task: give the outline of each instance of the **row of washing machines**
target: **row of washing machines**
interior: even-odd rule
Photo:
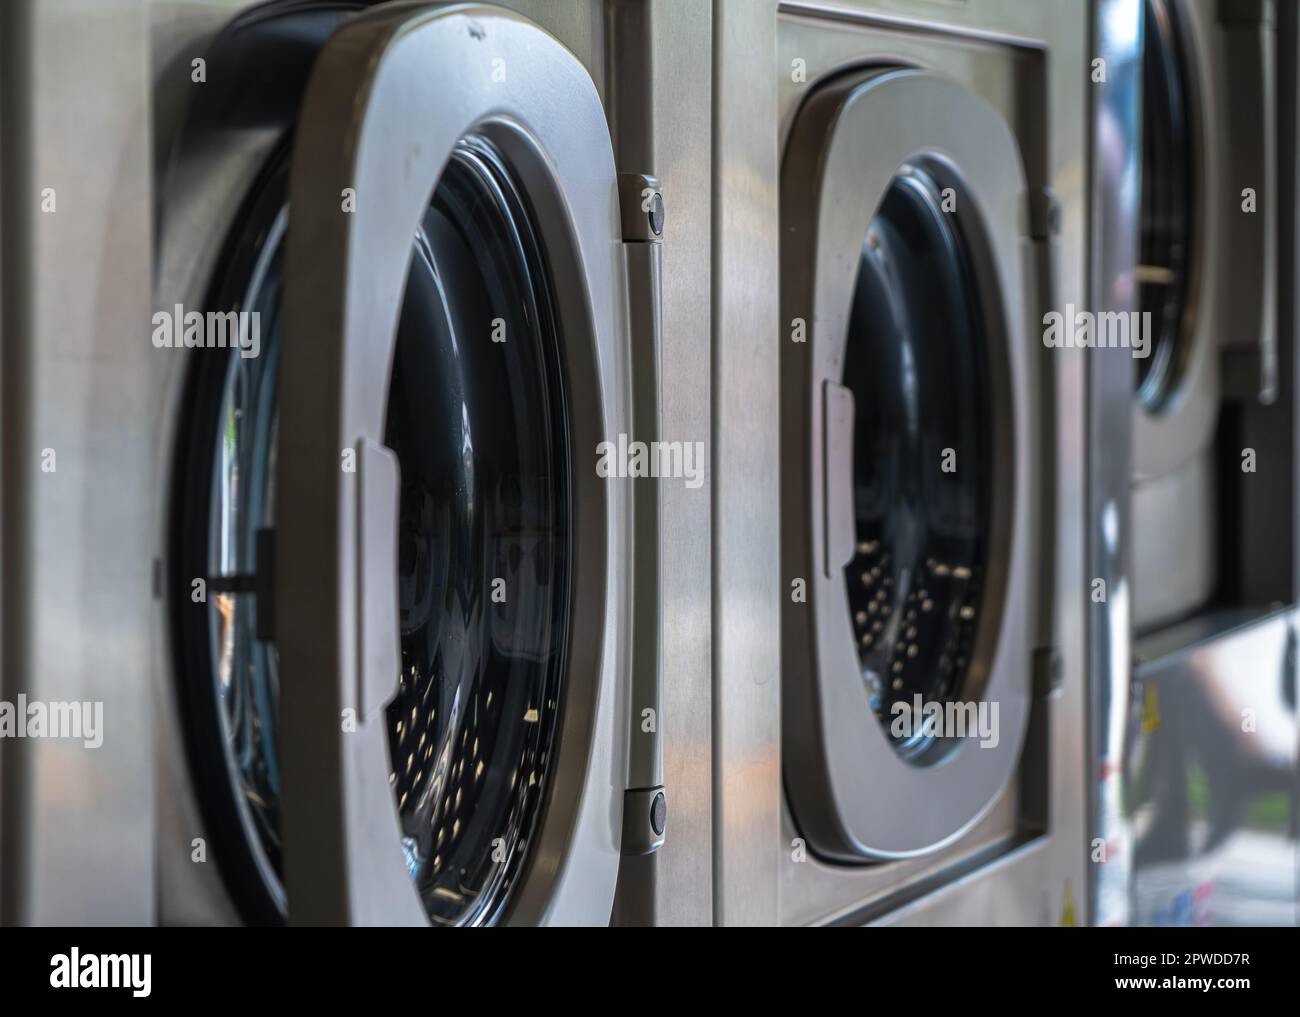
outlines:
[[[0,738],[0,919],[11,924],[1296,924],[1300,905],[1296,685],[1296,6],[1271,0],[530,0],[464,4],[211,0],[12,1],[1,12],[0,694],[12,722]],[[26,730],[32,704],[102,709],[95,738]]]

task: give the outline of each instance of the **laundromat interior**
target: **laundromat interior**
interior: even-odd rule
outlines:
[[[1300,4],[1287,0],[270,0],[8,0],[0,6],[0,926],[1294,926],[1300,923],[1300,810],[1297,275]]]

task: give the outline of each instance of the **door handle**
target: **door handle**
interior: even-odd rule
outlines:
[[[855,419],[855,403],[853,391],[827,378],[823,384],[822,466],[824,473],[822,487],[824,515],[824,570],[827,578],[835,578],[854,559],[856,548],[856,524],[853,451]]]
[[[359,723],[367,723],[381,714],[397,693],[400,669],[399,612],[396,569],[398,540],[398,509],[400,493],[400,465],[393,451],[366,438],[357,443],[357,480],[356,547],[358,633],[356,698]]]
[[[662,722],[662,646],[661,507],[659,477],[639,477],[633,481],[634,536],[632,650],[628,767],[625,790],[622,853],[637,856],[657,850],[664,842],[667,804],[663,773]],[[661,264],[665,212],[661,189],[655,177],[638,174],[619,174],[619,194],[626,268],[631,356],[633,438],[650,446],[661,438],[660,384],[662,335]]]

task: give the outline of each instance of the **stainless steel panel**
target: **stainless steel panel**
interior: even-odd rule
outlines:
[[[621,171],[654,173],[663,185],[668,226],[662,252],[662,346],[660,403],[662,436],[665,441],[710,442],[710,243],[712,155],[708,140],[712,114],[712,10],[707,0],[617,0],[606,5],[611,78],[607,108],[612,121],[617,162]],[[664,766],[669,805],[666,843],[651,857],[624,860],[627,880],[620,875],[620,905],[637,892],[644,900],[634,913],[620,907],[620,920],[661,925],[707,925],[712,921],[713,817],[712,727],[710,474],[706,468],[705,483],[695,490],[674,482],[660,483],[661,571]]]
[[[139,495],[155,482],[151,417],[160,400],[148,366],[162,354],[150,345],[149,313],[151,226],[149,183],[150,123],[144,7],[128,0],[55,4],[22,1],[3,6],[4,234],[4,315],[3,698],[102,703],[103,744],[92,750],[70,739],[4,739],[0,744],[3,779],[3,922],[24,924],[137,924],[153,920],[153,825],[150,691],[153,519]],[[53,188],[54,209],[42,212],[44,189]]]
[[[672,233],[663,248],[662,304],[663,318],[661,421],[664,440],[710,444],[712,377],[710,356],[712,291],[710,279],[713,154],[708,140],[713,116],[712,53],[712,9],[708,0],[651,0],[648,50],[650,75],[623,84],[623,88],[649,88],[650,165],[664,184]],[[705,484],[696,490],[674,482],[661,487],[663,614],[660,620],[664,674],[665,785],[670,789],[670,837],[656,855],[654,924],[664,925],[707,925],[712,921],[713,845],[712,586],[711,481],[710,452],[706,453]],[[616,159],[627,169],[635,156],[621,147],[632,126],[625,121],[615,124]]]
[[[713,722],[715,874],[714,919],[719,925],[776,923],[781,795],[780,754],[780,598],[789,595],[779,570],[778,235],[777,83],[772,65],[776,52],[776,4],[770,0],[721,3],[714,8],[713,196],[712,529],[713,539]]]
[[[1134,535],[1130,555],[1132,610],[1132,628],[1138,632],[1147,631],[1179,619],[1211,602],[1217,581],[1216,554],[1222,531],[1217,523],[1222,492],[1216,481],[1222,473],[1211,442],[1175,472],[1133,484],[1130,523]],[[1098,360],[1119,353],[1121,359],[1126,358],[1127,350],[1092,351]],[[1102,447],[1094,446],[1096,455],[1100,456]]]

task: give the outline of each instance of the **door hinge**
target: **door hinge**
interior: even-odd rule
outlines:
[[[667,811],[666,792],[663,785],[645,789],[630,789],[625,792],[623,820],[622,853],[626,855],[642,855],[654,852],[663,844],[665,837]]]
[[[661,188],[657,179],[651,175],[623,173],[618,175],[619,199],[623,242],[644,242],[657,244],[662,242],[665,228],[665,208]]]
[[[1035,698],[1050,698],[1060,690],[1062,682],[1062,661],[1058,648],[1054,646],[1035,649],[1033,654],[1032,673],[1033,694]]]
[[[1051,188],[1038,188],[1030,190],[1029,201],[1030,235],[1032,239],[1040,241],[1050,240],[1059,235],[1062,227],[1061,219],[1062,215],[1060,203],[1056,194]]]

